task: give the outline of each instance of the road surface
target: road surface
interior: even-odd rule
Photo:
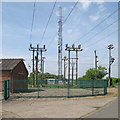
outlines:
[[[117,99],[112,102],[106,105],[102,108],[98,109],[95,113],[92,113],[86,116],[85,118],[118,118],[118,99]]]

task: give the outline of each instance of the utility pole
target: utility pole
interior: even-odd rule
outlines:
[[[41,86],[42,84],[42,72],[43,74],[42,69],[42,61],[43,63],[42,58],[42,52],[48,51],[47,50],[45,47],[45,45],[43,45],[43,48],[39,48],[39,44],[37,44],[37,48],[31,46],[33,45],[31,43],[30,46],[29,50],[32,51],[33,51],[33,71],[34,71],[34,53],[36,50],[36,57],[35,55],[36,65],[36,85],[38,85],[38,57],[39,53],[37,52],[40,52],[41,58],[41,71],[40,69],[41,73]],[[34,80],[34,79],[33,78],[33,80]],[[33,83],[34,85],[34,82]],[[33,73],[34,73],[34,72],[33,72]]]
[[[82,50],[81,45],[77,45],[79,46],[75,48],[73,43],[72,47],[75,49],[76,53],[76,85],[79,83],[77,82],[78,76],[78,51],[83,51],[83,48]]]
[[[77,86],[77,82],[78,70],[77,66],[78,68],[78,51],[82,51],[84,49],[81,49],[81,45],[77,45],[79,46],[75,48],[73,43],[72,47],[69,47],[67,43],[66,46],[65,50],[69,51],[68,52],[68,80],[70,80],[70,51],[76,51],[76,84]]]
[[[42,69],[44,75],[44,69],[45,57],[43,57],[42,60],[43,64]]]
[[[78,71],[78,50],[76,50],[76,85],[79,83],[77,83]]]
[[[66,46],[65,50],[69,51],[68,52],[68,80],[70,81],[70,54],[71,48],[67,46],[69,45],[67,43]],[[70,84],[70,82],[68,83]]]
[[[39,49],[41,56],[41,70],[40,68],[41,74],[40,76],[41,80],[41,88],[43,83],[43,77],[42,79],[43,75],[43,68],[42,70],[43,66],[43,62],[42,58],[43,60],[42,53],[47,51],[47,49],[46,49],[44,44],[43,48],[39,48]]]
[[[63,8],[59,7],[59,23],[58,21],[59,25],[58,36],[58,79],[62,79],[62,9]]]
[[[112,58],[111,53],[111,49],[115,48],[114,47],[113,44],[109,44],[111,45],[108,45],[109,53],[109,71],[108,82],[108,86],[111,86],[111,81],[112,83],[111,78],[111,65],[114,61],[116,59]]]
[[[70,81],[70,49],[68,49],[68,80]],[[68,83],[70,84],[70,82]]]
[[[66,61],[68,60],[66,56],[65,55],[63,59],[62,59],[64,62],[64,81],[66,77],[66,70],[67,66],[66,65]]]
[[[97,62],[96,50],[94,51],[95,55],[95,70],[96,80],[97,78],[97,64],[98,60]]]
[[[72,85],[73,87],[74,75],[74,67],[75,63],[73,61],[74,58],[70,58],[72,59],[71,67],[72,65]]]
[[[32,72],[33,80],[33,88],[34,86],[34,77],[35,79],[34,74],[34,52],[35,52],[33,47],[33,74]]]
[[[43,74],[42,65],[42,49],[40,50],[41,58],[41,70],[40,68],[41,74],[40,73],[41,81],[41,88],[42,86],[42,82],[43,82],[42,78]]]
[[[38,87],[39,82],[38,84],[38,56],[39,44],[37,44],[37,49],[36,62],[36,84]]]
[[[33,65],[32,73],[33,83],[33,88],[34,86],[35,79],[34,72],[34,51],[35,53],[34,46],[33,48],[31,43],[30,46],[29,51],[32,51],[33,53],[33,61],[32,59]]]

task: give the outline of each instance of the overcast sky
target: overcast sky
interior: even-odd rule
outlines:
[[[38,42],[41,47],[45,44],[48,51],[42,55],[46,57],[45,64],[45,72],[49,72],[57,75],[57,60],[58,56],[57,51],[58,38],[58,34],[56,35],[58,31],[58,24],[59,6],[62,6],[63,23],[75,3],[73,2],[67,2],[59,3],[57,2],[53,13],[46,31],[46,32],[43,40],[41,44],[41,39],[51,11],[54,4],[54,2],[36,2],[36,8],[32,35],[32,39],[30,41],[30,33],[34,2],[28,2],[24,3],[20,2],[14,3],[16,2],[2,3],[2,31],[3,37],[2,35],[3,58],[25,58],[25,63],[30,73],[32,67],[31,59],[33,54],[28,50],[31,42],[35,47]],[[119,8],[117,2],[103,2],[99,3],[91,2],[82,2],[84,3],[79,2],[63,26],[63,57],[68,55],[66,50],[65,52],[65,44],[69,43],[70,47],[74,42],[75,46],[81,43],[83,51],[79,53],[79,76],[83,76],[87,69],[94,67],[94,50],[98,51],[97,52],[98,60],[98,65],[104,66],[108,69],[108,51],[107,47],[109,44],[113,44],[115,48],[112,51],[112,55],[115,59],[115,61],[112,65],[112,77],[117,77],[118,75],[118,21],[117,23],[118,17],[118,12],[115,12],[112,16],[107,19],[95,29],[87,35],[81,39],[80,38],[88,32],[92,28],[103,20],[113,12]],[[71,56],[75,58],[75,53],[72,53]],[[31,68],[29,67],[27,66],[31,66]]]

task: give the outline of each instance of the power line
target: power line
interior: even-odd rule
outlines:
[[[99,34],[101,33],[114,24],[119,20],[120,20],[120,19],[117,19],[117,20],[113,22],[109,25],[105,27],[105,28],[98,32],[93,36],[87,40],[83,43],[81,44],[84,44],[88,42],[90,40],[95,37]]]
[[[30,38],[30,44],[31,42],[32,36],[32,32],[34,23],[35,11],[36,4],[36,0],[34,2],[33,12],[32,21],[31,27]]]
[[[53,40],[53,43],[54,41],[54,40],[57,35],[57,33],[56,33],[53,38],[53,39],[52,38],[48,45],[48,46],[47,50],[49,48]]]
[[[74,4],[74,5],[66,18],[63,23],[64,25],[65,23],[75,8],[79,1],[79,0]]]
[[[106,51],[104,55],[103,56],[102,58],[101,56],[101,61],[100,59],[99,64],[102,62],[105,57],[107,53]]]
[[[47,29],[49,23],[51,18],[56,5],[57,0],[56,0],[54,4],[51,12],[48,20],[45,28],[43,33],[41,42],[42,44],[43,39]]]
[[[85,47],[89,47],[94,45],[102,41],[106,38],[109,37],[114,33],[119,31],[120,29],[120,28],[114,31],[102,38],[98,40],[98,42],[93,43]]]
[[[104,22],[114,14],[120,9],[119,7],[118,9],[117,9],[114,11],[104,19],[99,23],[96,25],[85,34],[79,38],[79,40],[76,40],[74,43],[78,42],[80,40],[89,34],[91,32],[101,24]]]

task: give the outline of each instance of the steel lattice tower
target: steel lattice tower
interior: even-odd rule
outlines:
[[[58,78],[61,79],[62,79],[62,9],[63,8],[59,7],[59,20],[58,25],[59,23],[58,37]]]

